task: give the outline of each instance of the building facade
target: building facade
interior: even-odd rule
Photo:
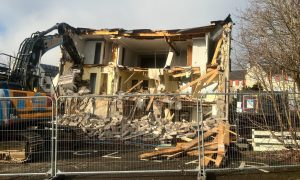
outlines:
[[[53,94],[55,91],[55,85],[53,83],[53,79],[58,75],[59,71],[59,67],[51,65],[45,64],[40,64],[39,67],[41,79],[40,77],[40,85],[42,89],[42,91],[47,93],[49,94]]]

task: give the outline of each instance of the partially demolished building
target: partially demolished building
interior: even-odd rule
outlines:
[[[82,80],[87,80],[92,94],[117,94],[120,92],[132,93],[137,92],[160,93],[191,93],[195,95],[200,92],[224,92],[226,79],[228,79],[226,72],[229,68],[230,41],[231,23],[230,16],[223,21],[213,21],[210,25],[201,27],[186,29],[164,30],[159,30],[139,29],[133,30],[115,29],[87,30],[73,38],[78,51],[83,58],[83,67]],[[65,75],[71,72],[69,69],[71,66],[65,51],[61,66],[61,75]]]
[[[222,21],[213,21],[210,25],[206,26],[188,29],[164,30],[157,30],[141,29],[135,30],[113,29],[92,30],[88,29],[81,29],[81,33],[72,37],[79,53],[83,58],[83,67],[80,73],[74,71],[71,59],[64,49],[61,64],[61,81],[67,81],[66,77],[73,73],[79,74],[76,79],[82,79],[70,86],[66,83],[62,83],[60,93],[68,96],[60,96],[59,101],[63,106],[59,120],[59,124],[81,128],[88,137],[111,142],[116,140],[122,142],[145,142],[152,144],[166,144],[171,145],[178,141],[191,141],[186,145],[191,151],[198,141],[197,136],[201,116],[205,117],[204,128],[208,134],[218,129],[222,129],[230,126],[222,121],[227,119],[228,111],[226,96],[210,95],[201,100],[201,105],[205,110],[199,115],[200,108],[198,98],[201,93],[209,92],[213,93],[218,92],[224,93],[229,91],[230,49],[232,23],[230,17]],[[224,137],[230,137],[220,132],[219,147],[212,147],[212,150],[218,149],[218,159],[215,166],[219,166],[225,153]],[[139,157],[143,159],[154,156],[147,153]],[[185,152],[183,148],[175,148],[176,153]],[[77,85],[77,92],[71,90],[73,85]],[[94,94],[91,96],[79,96],[84,94]]]
[[[83,70],[80,74],[80,83],[76,84],[79,95],[80,94],[87,91],[92,94],[101,95],[129,94],[189,94],[189,96],[179,97],[181,104],[187,101],[195,103],[195,99],[200,93],[209,92],[228,92],[228,88],[230,65],[230,54],[232,22],[229,15],[225,20],[219,21],[212,21],[210,25],[206,26],[187,29],[161,30],[138,29],[134,30],[114,29],[106,29],[94,30],[81,28],[81,33],[77,34],[72,37],[77,49],[83,60]],[[120,110],[120,105],[117,105],[112,102],[102,100],[86,107],[94,107],[94,110],[84,110],[84,112],[92,112],[102,117],[106,117],[116,111],[122,111],[122,115],[126,114],[127,110]],[[212,109],[214,116],[222,117],[226,117],[226,97],[218,98],[206,97],[206,100],[215,105]],[[163,105],[158,105],[154,99],[154,96],[148,96],[145,101],[143,111],[153,110],[155,117],[165,117]],[[66,77],[72,72],[72,62],[67,52],[63,49],[63,55],[61,60],[60,75]],[[185,112],[190,116],[183,119],[190,121],[196,120],[196,107],[192,107]],[[65,86],[60,86],[60,93],[63,95],[69,95],[75,93]],[[160,100],[162,104],[170,102],[167,96]],[[172,112],[172,107],[167,109]],[[133,113],[129,109],[128,114]],[[135,98],[132,102],[137,102]],[[65,80],[61,77],[60,81]],[[183,117],[179,115],[175,117]],[[74,107],[68,109],[74,109]]]

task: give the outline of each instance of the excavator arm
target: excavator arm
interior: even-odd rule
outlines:
[[[79,54],[73,41],[72,36],[79,33],[79,30],[65,23],[59,23],[45,31],[33,33],[30,37],[25,39],[20,45],[16,60],[12,69],[10,78],[10,82],[18,83],[26,90],[33,90],[34,88],[39,86],[39,81],[38,66],[40,62],[41,57],[49,50],[55,47],[60,46],[66,50],[71,58],[74,68],[78,68],[82,67],[83,58]],[[58,30],[58,34],[51,35],[47,35],[54,30]]]

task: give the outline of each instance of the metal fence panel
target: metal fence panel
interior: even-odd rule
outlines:
[[[237,170],[256,169],[265,169],[273,167],[277,167],[300,166],[300,156],[299,145],[300,141],[299,100],[299,94],[291,93],[266,92],[262,93],[246,93],[224,94],[202,94],[202,106],[206,107],[209,103],[212,113],[206,116],[206,112],[203,112],[203,123],[204,121],[203,131],[206,132],[220,122],[229,123],[229,128],[222,132],[222,139],[218,136],[218,132],[210,137],[217,139],[218,145],[213,148],[211,144],[206,146],[207,142],[212,142],[212,139],[207,139],[203,145],[206,164],[206,171],[215,170],[228,170],[233,169]],[[219,114],[215,110],[218,106],[216,99],[226,99],[227,96],[229,101],[228,118],[223,118],[218,116]],[[221,141],[226,139],[226,134],[230,137],[229,144]],[[216,164],[218,160],[222,160],[220,164]],[[222,148],[225,148],[223,153]]]
[[[0,139],[0,176],[31,175],[47,175],[52,167],[51,158],[53,157],[52,154],[53,120],[53,106],[52,99],[48,97],[37,96],[33,97],[0,97]]]
[[[56,160],[55,162],[58,174],[101,173],[113,173],[161,172],[198,171],[198,153],[191,156],[186,155],[186,153],[180,146],[188,141],[198,142],[198,107],[197,100],[191,100],[189,96],[181,95],[125,95],[121,96],[90,96],[60,97],[57,102],[57,141]],[[196,143],[192,148],[196,151],[198,148]]]
[[[56,100],[55,110],[51,99],[47,97],[4,97],[0,98],[1,143],[0,148],[0,176],[46,174],[54,176],[61,174],[98,174],[172,172],[199,172],[199,175],[205,175],[206,171],[226,170],[266,169],[272,167],[279,167],[300,166],[299,143],[300,139],[299,102],[299,94],[277,93],[236,93],[234,94],[201,94],[199,99],[186,95],[173,94],[169,95],[137,95],[103,96],[83,96],[61,97]],[[30,155],[26,162],[22,162],[24,148]],[[224,102],[230,102],[227,107]],[[53,112],[56,118],[54,122]]]

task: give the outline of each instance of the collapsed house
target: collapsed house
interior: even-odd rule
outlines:
[[[214,162],[216,167],[220,167],[231,141],[229,133],[236,135],[230,128],[228,119],[229,109],[229,95],[217,95],[212,93],[229,93],[230,54],[232,22],[230,16],[224,20],[220,21],[212,21],[210,25],[186,29],[160,30],[138,29],[134,30],[114,29],[102,29],[98,30],[82,29],[72,37],[77,50],[82,58],[82,69],[80,73],[74,71],[72,62],[66,50],[62,50],[63,54],[60,67],[60,94],[73,96],[59,99],[64,103],[64,109],[59,119],[59,124],[81,128],[89,138],[113,142],[140,142],[144,144],[163,145],[167,144],[173,147],[140,154],[139,158],[148,160],[163,157],[172,158],[180,155],[199,156],[199,149],[203,153],[204,165]],[[73,73],[78,73],[77,81],[64,79]],[[200,149],[199,144],[201,137],[206,149]],[[80,96],[85,94],[104,95],[109,96]],[[204,130],[205,134],[199,135],[200,127]],[[203,124],[199,124],[201,115],[204,119]],[[63,81],[69,81],[70,83],[61,83]],[[201,105],[198,100],[201,95]],[[202,114],[199,113],[201,107]],[[205,92],[206,96],[202,97]]]
[[[210,25],[200,27],[185,29],[161,30],[139,29],[132,30],[116,29],[102,29],[98,30],[86,29],[81,29],[81,32],[72,36],[73,40],[78,51],[83,61],[83,71],[79,74],[81,81],[74,90],[74,84],[68,87],[61,85],[60,90],[61,95],[69,95],[83,86],[87,87],[91,94],[102,95],[108,95],[124,93],[132,93],[155,94],[165,93],[190,94],[195,97],[204,92],[228,92],[228,79],[230,68],[230,50],[232,22],[229,15],[225,20],[219,21],[212,21]],[[72,72],[72,62],[66,50],[62,49],[62,55],[60,70],[60,76],[65,77]],[[222,103],[218,103],[218,116],[225,116],[225,99],[221,99]],[[65,81],[62,77],[59,81]]]
[[[223,80],[220,76],[226,76],[225,71],[228,67],[229,61],[231,23],[231,19],[228,18],[223,21],[212,21],[211,25],[200,27],[187,29],[165,30],[157,30],[141,29],[135,30],[113,29],[92,30],[86,31],[74,38],[78,53],[84,58],[82,80],[88,80],[90,89],[92,94],[116,94],[121,91],[129,93],[141,90],[151,93],[159,92],[176,93],[197,93],[202,91],[211,92],[223,92],[225,87]],[[69,66],[68,57],[63,56],[61,67],[61,75],[69,73]]]
[[[71,95],[76,98],[61,98],[64,102],[64,109],[59,124],[79,127],[91,137],[95,137],[99,139],[120,139],[125,140],[143,136],[143,140],[149,139],[153,141],[170,142],[174,138],[196,138],[199,119],[197,100],[200,93],[224,93],[229,91],[230,54],[232,22],[229,15],[224,21],[212,21],[210,25],[206,26],[187,29],[161,30],[138,29],[134,30],[112,29],[93,30],[80,28],[80,31],[72,36],[76,48],[83,61],[80,73],[73,71],[73,62],[65,49],[62,49],[62,55],[60,70],[61,77],[59,81],[61,95]],[[209,117],[215,117],[219,119],[226,119],[226,96],[211,96],[204,97],[203,102],[209,102],[206,111]],[[128,95],[115,97],[103,96],[99,97],[91,96],[82,97],[75,94],[80,95],[90,94],[99,95]],[[77,73],[76,81],[65,78],[72,74]]]

